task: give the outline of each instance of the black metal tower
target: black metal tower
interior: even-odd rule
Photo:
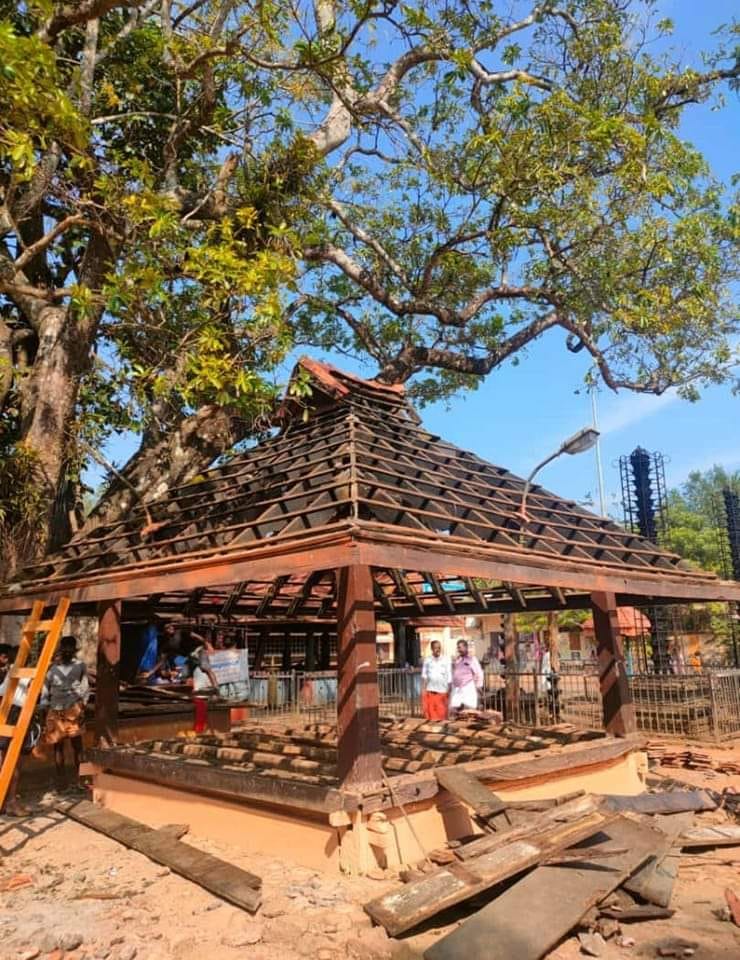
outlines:
[[[736,580],[740,580],[740,494],[729,488],[723,488],[722,493],[725,510],[727,535],[729,546],[729,556],[731,575]]]
[[[664,539],[667,527],[667,502],[665,476],[665,461],[663,455],[657,452],[651,453],[638,446],[631,454],[620,457],[619,462],[625,527],[658,545]],[[657,673],[670,672],[671,666],[668,650],[669,624],[668,612],[666,606],[654,606],[645,611],[651,623],[651,629],[654,667]]]
[[[724,505],[725,522],[728,552],[726,576],[730,576],[734,579],[740,581],[740,493],[726,486],[722,491],[722,498]],[[740,665],[740,609],[740,604],[728,604],[728,613],[734,665]]]

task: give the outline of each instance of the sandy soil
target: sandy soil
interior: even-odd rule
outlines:
[[[395,885],[387,880],[354,879],[325,874],[188,835],[186,841],[263,877],[263,906],[255,918],[225,903],[142,856],[55,813],[47,795],[45,811],[21,822],[0,818],[0,960],[62,960],[169,960],[207,960],[216,956],[225,960],[345,960],[413,960],[422,956],[424,949],[466,917],[462,911],[450,924],[395,942],[369,923],[361,904]],[[627,925],[606,942],[602,955],[605,960],[656,956],[668,937],[686,941],[677,955],[696,960],[740,960],[740,930],[727,919],[724,892],[729,886],[740,896],[740,847],[683,856],[673,904],[677,914],[670,920]],[[740,790],[740,777],[707,777],[704,772],[665,768],[662,774],[720,791],[726,786]],[[574,935],[550,954],[550,960],[572,960],[583,955]],[[700,749],[718,757],[740,759],[740,745],[726,750]],[[714,821],[723,820],[723,812],[701,815]]]

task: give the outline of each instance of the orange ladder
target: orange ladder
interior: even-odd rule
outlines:
[[[42,616],[46,605],[43,601],[35,601],[31,613],[22,630],[20,643],[14,665],[10,668],[8,681],[0,706],[0,736],[10,738],[0,769],[0,810],[3,805],[17,765],[25,738],[43,688],[44,682],[62,632],[70,603],[69,598],[61,598],[52,619],[43,620]],[[16,724],[9,724],[8,719],[19,681],[24,679],[31,680]],[[46,634],[36,665],[29,667],[25,666],[32,651],[34,639],[38,633]]]

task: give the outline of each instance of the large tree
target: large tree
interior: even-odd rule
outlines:
[[[653,18],[655,3],[624,0],[520,0],[314,0],[82,0],[78,3],[0,0],[0,505],[7,572],[17,560],[67,537],[79,500],[79,470],[114,430],[134,428],[141,448],[117,474],[95,516],[109,518],[197,473],[220,454],[269,425],[277,367],[295,345],[307,342],[372,357],[382,379],[412,383],[422,399],[471,385],[546,333],[559,328],[566,348],[591,356],[592,373],[612,387],[656,392],[676,384],[685,390],[732,376],[734,317],[727,290],[736,273],[737,210],[712,179],[699,153],[678,135],[682,111],[738,80],[738,54],[721,44],[699,69],[681,67],[666,51],[670,24]]]

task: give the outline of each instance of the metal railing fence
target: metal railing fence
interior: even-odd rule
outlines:
[[[649,734],[718,740],[740,735],[740,669],[722,669],[681,675],[633,674],[627,678],[634,701],[638,730]],[[508,720],[525,725],[540,726],[568,723],[580,728],[599,729],[603,727],[602,704],[598,673],[590,663],[582,671],[545,675],[534,670],[504,673],[488,667],[484,671],[484,685],[480,707],[498,711]],[[336,716],[337,680],[335,671],[258,673],[250,676],[248,701],[254,717],[294,715],[309,720],[333,722]],[[378,672],[380,713],[384,716],[423,717],[421,670],[417,668],[381,668]]]

